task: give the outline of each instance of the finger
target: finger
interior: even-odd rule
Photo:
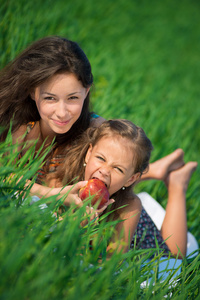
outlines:
[[[107,206],[114,203],[116,201],[113,199],[109,199],[108,203],[107,201]]]
[[[92,209],[91,207],[87,206],[85,208],[86,210],[86,214],[90,214]]]
[[[77,207],[82,207],[83,205],[83,201],[77,196],[79,195],[73,195],[73,197],[75,205],[79,206]]]
[[[91,214],[95,215],[96,214],[96,210],[92,207],[88,206],[86,206],[86,212],[88,215]]]
[[[76,184],[75,185],[72,189],[72,192],[76,192],[80,190],[81,188],[85,187],[88,181],[81,181]]]
[[[91,213],[90,220],[95,220],[93,219],[98,220],[99,218],[99,217],[98,213],[95,209],[91,207],[90,210],[91,208],[90,215]]]
[[[102,208],[98,209],[97,210],[98,214],[101,214],[108,206],[109,205],[114,203],[116,201],[113,199],[109,199],[109,200]]]
[[[97,211],[95,214],[96,220],[99,220],[99,215]]]

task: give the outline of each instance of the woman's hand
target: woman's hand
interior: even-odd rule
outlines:
[[[63,204],[67,206],[71,205],[73,203],[77,205],[78,206],[82,206],[83,203],[82,202],[78,195],[79,190],[87,184],[87,181],[81,181],[74,185],[70,185],[63,187],[51,187],[43,186],[39,184],[36,183],[32,186],[31,191],[31,195],[35,195],[39,197],[40,198],[47,198],[52,196],[56,196],[56,200],[58,200],[65,196]]]
[[[79,190],[84,187],[87,183],[87,181],[81,181],[76,184],[67,186],[61,189],[60,190],[59,194],[62,196],[67,195],[66,199],[64,200],[63,204],[67,206],[71,205],[73,203],[78,206],[82,206],[83,205],[83,201],[80,199],[79,194]],[[92,207],[89,207],[92,209],[99,215],[106,209],[108,205],[112,204],[116,200],[112,199],[108,199],[110,200],[100,209],[96,209]]]
[[[69,206],[73,204],[79,207],[83,206],[83,201],[80,199],[79,194],[79,190],[87,184],[87,181],[80,181],[74,185],[70,185],[63,187],[51,188],[37,184],[34,184],[31,190],[31,194],[33,195],[37,195],[39,197],[45,197],[47,198],[55,195],[57,200],[61,199],[63,196],[64,200],[63,203],[65,206]],[[101,209],[95,209],[94,207],[86,206],[86,214],[90,216],[90,220],[93,220],[94,218],[98,219],[99,215],[106,209],[108,205],[112,204],[115,200],[114,199],[110,199]]]
[[[60,189],[59,195],[64,196],[66,195],[66,199],[65,197],[63,204],[67,206],[71,206],[69,205],[74,204],[80,207],[81,206],[83,205],[83,201],[80,199],[79,194],[79,190],[87,184],[87,181],[81,181],[73,185],[69,185],[65,187]]]

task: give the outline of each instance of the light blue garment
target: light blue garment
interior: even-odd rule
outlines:
[[[40,199],[38,196],[34,195],[33,197],[32,195],[32,200],[30,204],[32,205],[33,204],[39,201]],[[44,209],[48,207],[45,203],[41,204],[38,206],[42,209]]]
[[[149,278],[140,284],[141,289],[142,288],[147,288],[151,283],[153,286],[158,279],[161,283],[162,282],[168,279],[171,286],[175,286],[179,280],[179,277],[178,277],[181,273],[181,269],[182,259],[171,258],[165,257],[161,257],[160,259],[153,262],[154,266],[151,271],[151,273],[150,278]],[[151,263],[149,259],[146,263],[148,264]],[[155,279],[155,274],[157,274],[156,278]],[[142,265],[145,266],[145,263]]]

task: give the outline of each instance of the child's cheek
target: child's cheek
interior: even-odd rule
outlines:
[[[85,170],[85,180],[89,180],[90,176],[89,173],[90,173],[88,169],[88,165],[86,165]]]

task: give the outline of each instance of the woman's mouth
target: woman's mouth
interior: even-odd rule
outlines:
[[[71,120],[63,121],[53,120],[54,123],[59,126],[63,126],[67,125],[70,121]]]

